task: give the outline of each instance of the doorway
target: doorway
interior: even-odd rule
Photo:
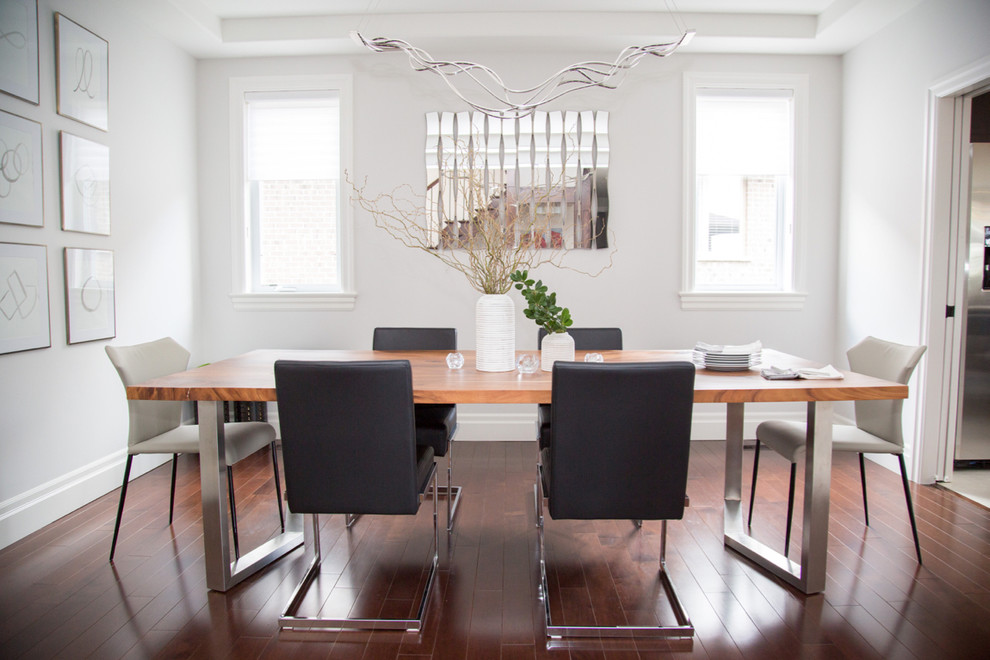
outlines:
[[[969,180],[961,183],[968,184],[968,213],[960,213],[960,230],[968,233],[967,242],[959,255],[962,260],[964,293],[962,308],[958,310],[963,340],[960,346],[959,409],[953,452],[952,473],[944,486],[990,508],[990,92],[981,90],[969,96]]]
[[[930,475],[943,486],[990,508],[990,416],[986,415],[990,390],[990,324],[983,322],[990,319],[990,249],[984,245],[990,236],[990,202],[990,58],[969,68],[930,90],[929,201],[927,224],[929,234],[928,315],[927,339],[933,358],[925,384],[924,444],[920,476]]]

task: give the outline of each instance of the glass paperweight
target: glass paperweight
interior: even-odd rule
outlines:
[[[464,358],[462,354],[458,352],[450,352],[446,357],[446,363],[449,369],[461,369],[464,364]]]
[[[517,371],[521,374],[530,374],[535,373],[539,369],[540,361],[539,357],[533,354],[522,354],[517,361]]]
[[[591,353],[587,353],[584,357],[584,362],[594,362],[599,363],[604,362],[603,354],[599,353],[593,352]]]

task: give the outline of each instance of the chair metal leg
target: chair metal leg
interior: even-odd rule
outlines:
[[[757,438],[754,449],[754,457],[750,499],[748,515],[747,526],[751,526],[752,521],[755,498],[756,485],[757,481],[761,442]]]
[[[462,486],[454,486],[452,480],[453,452],[453,437],[448,441],[447,462],[447,483],[444,489],[445,498],[447,502],[447,531],[452,532],[454,521],[461,495],[462,490]]]
[[[543,601],[547,636],[552,638],[571,637],[635,637],[691,638],[694,634],[694,627],[682,605],[667,572],[665,560],[667,521],[662,521],[659,563],[659,578],[677,622],[676,625],[662,626],[580,626],[556,625],[552,622],[548,583],[546,573],[545,530],[543,508],[542,476],[538,474],[537,492],[537,519],[541,582],[538,589],[538,598]]]
[[[421,630],[425,622],[426,609],[437,572],[439,557],[438,501],[436,467],[435,465],[431,474],[433,497],[434,552],[429,572],[415,619],[347,619],[298,616],[297,611],[314,579],[318,574],[322,559],[319,541],[319,528],[318,515],[310,513],[312,543],[314,556],[302,580],[293,592],[289,602],[279,619],[279,629],[314,630],[403,630],[415,632]]]
[[[175,490],[177,466],[177,460],[178,454],[173,454],[172,460],[171,473],[170,499],[169,518],[169,525],[172,525],[173,521],[174,502],[175,496]]]
[[[127,488],[129,480],[129,476],[133,459],[133,455],[128,455],[126,460],[124,473],[113,535],[109,560],[111,563],[114,557],[116,542],[117,542]]]
[[[276,497],[280,519],[281,532],[285,533],[285,520],[281,490],[277,453],[276,442],[272,441],[271,446],[271,450],[275,483]]]
[[[232,470],[231,466],[227,466],[228,488],[228,492],[230,507],[231,523],[234,545],[235,558],[239,560],[239,544],[235,501]]]
[[[348,528],[352,527],[360,516],[360,514],[353,514],[349,513],[345,515],[345,526]]]
[[[913,507],[912,499],[910,494],[909,483],[907,478],[905,462],[902,454],[898,456],[902,479],[902,483],[905,495],[906,503],[908,510],[919,566],[922,564],[922,558],[919,539]]]
[[[864,454],[859,452],[859,463],[861,479],[862,490],[865,522],[866,526],[869,526],[866,477]]]
[[[788,554],[789,550],[789,544],[792,528],[793,511],[795,490],[796,470],[796,463],[791,463],[790,470],[789,484],[788,503],[785,535],[784,552],[785,558]]]

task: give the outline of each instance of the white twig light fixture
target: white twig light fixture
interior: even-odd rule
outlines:
[[[666,57],[693,38],[695,30],[684,30],[678,40],[646,46],[630,46],[622,50],[614,62],[589,61],[576,63],[559,71],[535,86],[523,89],[514,89],[507,86],[495,71],[484,65],[470,62],[434,60],[429,53],[402,40],[380,37],[369,40],[355,30],[350,36],[358,43],[376,52],[400,51],[408,56],[411,67],[416,71],[428,71],[438,74],[457,96],[471,107],[491,117],[510,118],[529,115],[539,107],[571,92],[591,87],[614,89],[620,84],[626,73],[646,55]],[[458,87],[458,83],[466,79],[489,101],[473,101]]]

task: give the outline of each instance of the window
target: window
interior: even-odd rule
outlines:
[[[795,309],[803,304],[803,294],[796,293],[795,252],[797,200],[800,192],[798,166],[800,159],[805,85],[803,77],[765,80],[690,75],[686,77],[686,168],[685,291],[680,295],[685,309]]]
[[[234,256],[234,292],[232,296],[236,309],[313,308],[352,309],[355,297],[351,289],[350,223],[346,197],[341,188],[342,172],[350,152],[348,137],[350,83],[347,78],[322,76],[273,79],[234,79],[231,84],[231,104],[234,145],[232,160]]]

